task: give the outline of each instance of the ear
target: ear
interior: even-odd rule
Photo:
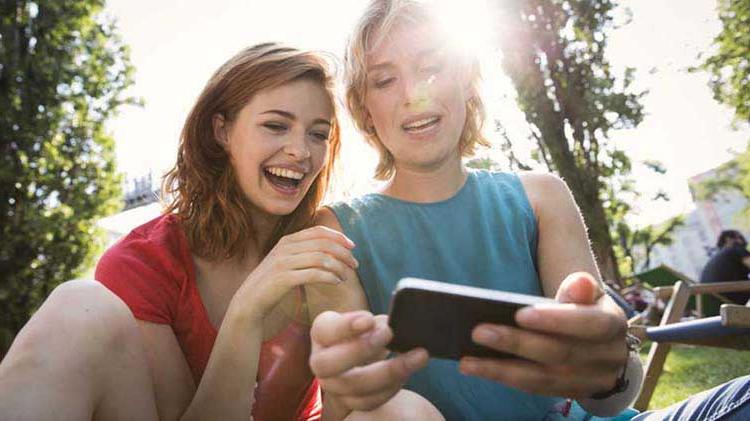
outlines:
[[[375,131],[374,126],[372,119],[372,118],[369,112],[366,112],[365,121],[365,131],[369,134],[374,134]]]
[[[227,150],[229,146],[228,135],[228,129],[225,118],[222,114],[218,113],[213,116],[212,121],[212,125],[214,137],[215,141],[223,148]]]
[[[468,100],[472,89],[472,76],[475,70],[470,62],[461,61],[459,64],[458,77],[461,82],[464,94]]]

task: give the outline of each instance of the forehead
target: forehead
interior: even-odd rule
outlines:
[[[290,112],[304,119],[312,119],[317,118],[330,119],[333,114],[333,105],[330,95],[320,82],[307,79],[299,79],[279,86],[263,89],[256,93],[247,104],[245,108],[249,111],[255,113],[262,113],[270,109],[276,109]]]
[[[386,32],[379,30],[374,33],[366,55],[366,63],[368,67],[384,63],[395,64],[420,58],[426,54],[434,52],[442,52],[447,44],[437,35],[439,31],[431,23],[415,24],[404,22],[395,25]]]

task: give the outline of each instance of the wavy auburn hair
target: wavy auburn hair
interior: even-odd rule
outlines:
[[[328,63],[318,54],[302,51],[274,43],[264,43],[243,50],[222,65],[211,77],[188,116],[181,133],[176,164],[164,177],[162,185],[162,198],[166,200],[165,213],[175,213],[182,223],[191,251],[201,257],[212,260],[245,256],[248,240],[256,231],[251,218],[252,206],[240,186],[228,152],[216,141],[213,128],[213,117],[220,114],[228,121],[232,121],[253,96],[262,90],[276,87],[298,80],[310,80],[320,83],[327,92],[333,109],[335,105]],[[335,114],[330,134],[327,161],[298,206],[291,214],[282,217],[263,248],[263,254],[267,253],[281,237],[311,225],[312,218],[327,189],[331,172],[340,148],[340,130]]]
[[[381,42],[394,29],[400,25],[418,26],[427,23],[432,23],[436,21],[432,6],[424,0],[372,0],[357,24],[347,46],[345,56],[345,101],[356,127],[360,130],[368,143],[376,149],[379,155],[379,162],[376,168],[375,179],[386,180],[392,177],[395,171],[394,157],[387,149],[373,129],[367,126],[368,112],[365,105],[367,89],[366,55]],[[479,58],[457,54],[457,59],[468,78],[469,84],[466,105],[466,118],[459,142],[459,149],[461,156],[472,156],[478,146],[489,147],[490,143],[482,133],[485,117],[485,108],[478,92],[481,78]],[[450,31],[450,28],[442,28],[443,31]],[[439,37],[445,34],[435,34]]]

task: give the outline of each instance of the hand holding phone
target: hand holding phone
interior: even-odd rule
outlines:
[[[392,297],[389,318],[389,324],[395,336],[388,346],[392,351],[405,352],[418,347],[424,347],[432,357],[452,359],[457,360],[464,356],[507,358],[512,355],[478,345],[471,340],[472,329],[482,323],[502,324],[516,326],[514,316],[516,311],[524,306],[557,302],[549,298],[480,288],[414,278],[403,278],[397,285]]]

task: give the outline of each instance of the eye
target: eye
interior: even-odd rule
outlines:
[[[381,79],[375,81],[374,84],[375,88],[379,89],[384,88],[390,85],[395,79],[395,77],[389,77]]]
[[[288,128],[285,124],[276,122],[267,122],[262,124],[265,128],[274,133],[281,133],[287,130]]]
[[[314,131],[309,134],[317,141],[325,142],[329,140],[329,133],[327,132],[318,131]]]
[[[440,64],[433,64],[431,65],[423,66],[421,69],[422,73],[429,74],[427,75],[432,75],[440,73],[442,70],[442,65]]]

